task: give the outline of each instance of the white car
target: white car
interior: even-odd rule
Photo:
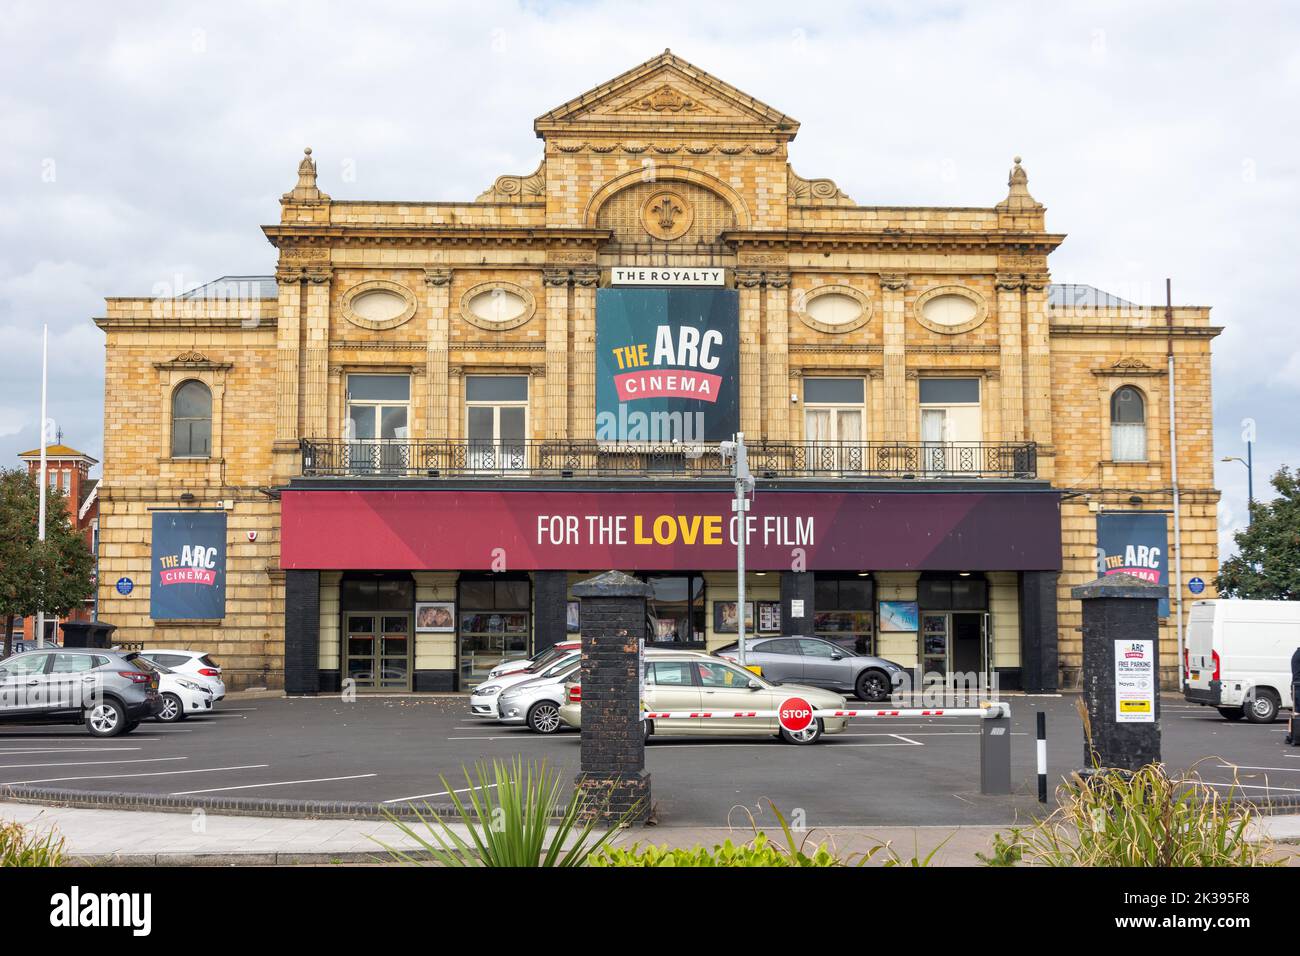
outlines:
[[[159,693],[162,699],[162,706],[154,719],[164,722],[175,722],[181,720],[194,713],[211,713],[214,702],[214,695],[210,687],[199,678],[180,674],[165,668],[160,667]]]
[[[574,651],[559,658],[552,663],[539,667],[535,665],[485,681],[473,690],[470,700],[472,716],[493,720],[499,719],[498,703],[501,693],[508,688],[518,684],[567,669],[580,659],[580,652]]]
[[[487,676],[486,681],[491,681],[498,677],[534,666],[546,666],[563,657],[568,653],[581,650],[581,641],[566,641],[561,642],[541,651],[532,658],[504,661],[491,669]]]
[[[144,658],[184,677],[198,681],[208,686],[212,693],[214,703],[223,700],[226,694],[226,687],[223,680],[221,668],[206,652],[180,649],[155,649],[151,648],[141,653]]]
[[[1215,707],[1225,719],[1268,724],[1275,720],[1281,708],[1294,709],[1291,658],[1300,646],[1300,601],[1209,599],[1193,602],[1189,618],[1184,666],[1187,678],[1183,696],[1188,702]]]

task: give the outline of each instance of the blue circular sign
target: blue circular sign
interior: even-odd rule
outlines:
[[[1191,593],[1198,595],[1202,593],[1205,589],[1205,582],[1200,577],[1192,577],[1188,583],[1188,587]]]
[[[132,579],[128,577],[122,577],[116,581],[116,590],[123,595],[128,595],[134,590],[134,583]]]

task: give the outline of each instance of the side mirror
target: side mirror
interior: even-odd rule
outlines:
[[[763,689],[763,685],[757,681],[751,679],[748,683],[748,689],[752,691],[755,690],[759,690]]]
[[[838,661],[843,659],[843,655],[839,653],[832,653],[830,659]]]

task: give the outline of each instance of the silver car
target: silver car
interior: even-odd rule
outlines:
[[[775,683],[798,683],[851,694],[863,701],[880,701],[889,699],[895,685],[905,672],[904,668],[894,662],[878,657],[856,654],[840,646],[819,638],[794,637],[746,640],[746,664],[759,666],[764,677]],[[738,662],[738,646],[734,643],[713,652],[718,656],[733,662]]]
[[[508,688],[497,698],[498,718],[501,723],[514,725],[525,724],[533,731],[543,734],[552,734],[563,727],[558,710],[565,698],[565,684],[570,680],[576,680],[581,660],[576,658],[559,666],[553,667],[540,676]]]

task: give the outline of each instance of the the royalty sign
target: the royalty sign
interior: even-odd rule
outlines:
[[[627,443],[696,443],[728,440],[739,428],[738,292],[728,289],[681,287],[673,288],[606,288],[597,290],[597,393],[596,438],[600,441]]]

